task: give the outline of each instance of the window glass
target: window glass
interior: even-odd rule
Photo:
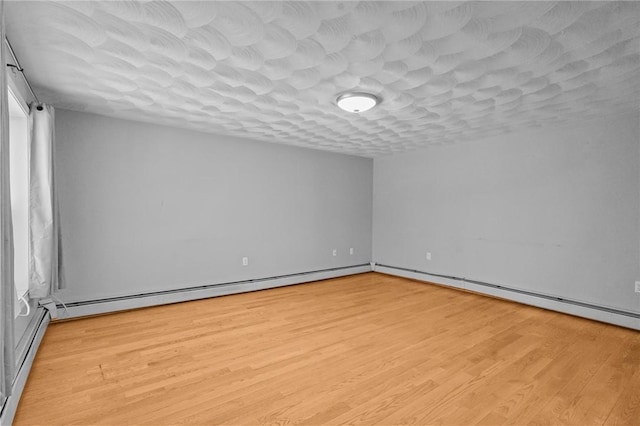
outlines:
[[[28,115],[25,106],[18,99],[13,92],[9,89],[10,135],[10,182],[12,215],[14,234],[14,270],[16,290],[16,296],[24,300],[16,305],[16,312],[25,313],[28,309],[26,305],[28,286],[29,234],[28,212],[29,202],[29,168]]]

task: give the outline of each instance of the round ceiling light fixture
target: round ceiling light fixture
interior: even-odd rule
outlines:
[[[371,109],[377,105],[380,101],[378,97],[372,94],[361,92],[350,92],[340,95],[336,100],[337,106],[345,111],[353,113],[360,113]]]

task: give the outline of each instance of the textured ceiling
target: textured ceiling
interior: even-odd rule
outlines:
[[[468,141],[532,126],[551,126],[573,119],[638,111],[640,88],[640,3],[630,2],[264,2],[162,1],[6,2],[8,35],[40,99],[64,108],[217,133],[366,156],[375,156],[419,147]],[[383,98],[381,106],[360,115],[344,113],[335,106],[335,96],[349,90],[369,91]]]

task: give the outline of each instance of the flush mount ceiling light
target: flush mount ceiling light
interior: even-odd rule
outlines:
[[[351,93],[346,93],[339,96],[336,101],[337,105],[342,109],[348,112],[355,113],[359,113],[367,111],[376,106],[380,102],[379,98],[372,94],[360,92],[349,92]]]

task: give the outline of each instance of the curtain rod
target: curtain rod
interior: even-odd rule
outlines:
[[[4,41],[13,59],[14,64],[5,64],[9,67],[15,68],[16,70],[20,72],[28,88],[35,100],[37,104],[41,104],[24,73],[24,68],[20,64],[16,55],[6,35]]]

